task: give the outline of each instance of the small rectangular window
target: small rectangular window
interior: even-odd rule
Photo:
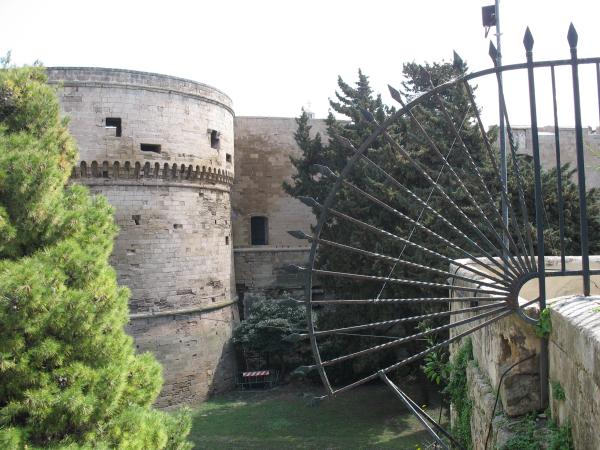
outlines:
[[[211,148],[219,150],[220,146],[220,133],[216,130],[211,130],[210,134]]]
[[[141,143],[140,146],[141,151],[159,153],[161,153],[161,145],[159,144],[151,144]]]
[[[117,137],[121,137],[122,132],[121,123],[121,118],[106,118],[105,121],[105,128],[110,129],[115,129],[115,136]]]
[[[268,221],[267,217],[259,216],[251,217],[251,245],[268,245]]]
[[[231,163],[232,162],[232,158],[231,154],[226,154],[226,161],[227,163]]]

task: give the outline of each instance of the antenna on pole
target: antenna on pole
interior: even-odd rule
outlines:
[[[481,9],[481,21],[485,30],[485,37],[487,38],[488,32],[489,34],[491,28],[496,26],[496,5],[492,5],[488,6],[483,6]]]
[[[495,0],[495,4],[482,7],[482,21],[485,31],[485,37],[487,38],[490,28],[495,26],[496,30],[496,55],[494,63],[499,69],[502,65],[501,38],[499,6],[500,0]],[[499,93],[499,143],[500,169],[501,181],[503,190],[507,193],[507,169],[506,146],[505,114],[500,91]],[[508,206],[503,196],[502,203],[502,214],[504,225],[508,226]],[[502,72],[499,72],[498,78],[501,86],[502,83]],[[505,244],[509,241],[505,233],[504,238]]]
[[[485,38],[487,38],[489,31],[492,26],[496,26],[496,5],[486,6],[482,7],[482,23],[484,27],[485,33]]]

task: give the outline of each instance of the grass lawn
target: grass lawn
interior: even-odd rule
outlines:
[[[315,404],[313,400],[316,391],[309,392],[309,388],[293,388],[285,387],[263,392],[233,392],[210,400],[194,410],[191,437],[196,449],[383,449],[409,449],[424,448],[432,441],[420,424],[402,405],[385,386],[375,385],[361,388],[332,400],[326,400]],[[438,410],[431,409],[429,413],[437,418]]]

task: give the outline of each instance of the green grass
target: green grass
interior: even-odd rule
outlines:
[[[297,389],[281,388],[266,392],[236,392],[212,399],[194,410],[191,437],[196,449],[363,449],[409,449],[424,448],[432,440],[420,424],[384,386],[368,386],[334,399],[315,403],[313,399],[315,394]],[[437,418],[438,409],[429,412]]]

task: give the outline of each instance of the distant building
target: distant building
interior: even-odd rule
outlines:
[[[593,130],[590,128],[583,128],[584,153],[586,166],[586,188],[596,188],[600,187],[600,130]],[[556,151],[554,126],[539,127],[538,137],[540,149],[540,155],[542,166],[547,169],[556,168]],[[561,164],[570,163],[571,168],[576,168],[575,128],[560,128],[559,133],[559,140]],[[532,146],[531,129],[528,127],[513,127],[514,142],[518,146],[519,153],[532,154]],[[578,180],[574,178],[575,183]]]

